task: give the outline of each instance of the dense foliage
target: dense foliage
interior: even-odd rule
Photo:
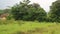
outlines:
[[[40,5],[36,3],[30,4],[30,1],[28,0],[23,0],[23,1],[18,4],[17,4],[12,7],[10,8],[12,9],[8,9],[0,10],[0,16],[5,13],[8,13],[10,15],[6,17],[9,21],[9,19],[21,20],[28,21],[32,21],[36,20],[42,22],[42,21],[51,22],[60,22],[60,0],[58,0],[52,3],[52,6],[50,6],[50,10],[48,14],[46,13],[44,9],[40,7]]]
[[[55,22],[53,21],[58,22],[60,22],[60,1],[58,0],[55,2],[53,2],[51,8],[50,6],[50,10],[49,15],[51,16],[49,16],[51,20],[51,21]]]
[[[12,11],[13,18],[16,20],[23,20],[32,21],[36,20],[41,21],[45,21],[46,15],[47,15],[45,11],[44,12],[43,8],[41,8],[39,4],[36,3],[30,4],[29,5],[30,1],[28,0],[24,0],[26,1],[20,2],[20,4],[18,4],[14,6],[13,6],[11,11]]]

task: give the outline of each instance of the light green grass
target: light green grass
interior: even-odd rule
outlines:
[[[42,23],[38,22],[34,22],[28,21],[29,22],[25,21],[19,21],[17,24],[17,20],[15,23],[8,24],[4,25],[5,24],[0,25],[0,34],[60,34],[60,24],[52,23],[40,22]],[[25,24],[20,24],[23,23]]]

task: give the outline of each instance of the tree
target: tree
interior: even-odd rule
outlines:
[[[12,10],[12,14],[15,20],[23,20],[32,21],[37,20],[41,21],[45,19],[46,15],[46,13],[43,8],[41,8],[39,4],[35,3],[31,4],[28,3],[31,1],[27,0],[22,1],[24,2],[20,2],[20,4],[16,4],[16,5],[12,7],[11,12]]]
[[[26,9],[27,10],[28,9],[27,6],[29,2],[29,0],[25,0],[22,2],[19,3],[21,4],[15,4],[17,5],[13,6],[11,10],[13,12],[11,12],[13,16],[15,19],[16,20],[22,20],[24,15],[28,14],[27,13]]]
[[[56,0],[58,1],[53,2],[51,7],[50,8],[50,12],[49,13],[51,21],[56,22],[60,22],[60,0]]]
[[[0,10],[0,14],[3,13],[3,10]]]

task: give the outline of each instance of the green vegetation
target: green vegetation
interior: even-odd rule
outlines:
[[[2,24],[0,26],[0,34],[60,34],[60,24],[58,23],[59,24],[48,22],[49,23],[44,22],[40,22],[34,21],[35,22],[29,21],[18,21],[10,20],[10,21],[6,21],[6,23],[8,22],[8,24]],[[13,22],[13,23],[12,24],[12,22]]]
[[[48,12],[48,15],[42,7],[40,7],[40,5],[36,3],[30,4],[29,5],[30,1],[28,0],[23,0],[23,1],[18,4],[17,4],[13,6],[9,9],[0,10],[0,16],[5,13],[8,13],[10,15],[6,17],[8,20],[13,19],[17,20],[30,21],[35,21],[36,20],[40,22],[45,22],[43,21],[48,22],[60,22],[60,1],[58,0],[52,3],[52,5],[50,7],[50,12]],[[1,13],[2,13],[2,14],[1,15]]]
[[[47,16],[47,15],[44,9],[40,7],[40,5],[36,3],[30,4],[29,5],[30,1],[28,0],[24,1],[19,3],[21,4],[18,4],[14,6],[13,6],[11,11],[12,13],[10,14],[12,14],[14,19],[16,20],[20,20],[31,21],[37,20],[40,21],[45,21]]]
[[[3,13],[3,10],[0,10],[0,13]]]
[[[53,2],[51,7],[50,8],[49,16],[52,21],[56,22],[60,22],[60,0],[56,0],[58,1]]]
[[[30,1],[29,0],[25,0],[21,2],[20,3],[15,5],[9,9],[0,10],[0,34],[60,34],[60,11],[59,13],[60,9],[60,1],[58,0],[55,2],[53,2],[51,7],[50,8],[50,13],[49,11],[48,15],[42,7],[40,7],[40,5],[36,3],[30,4],[29,5]],[[5,20],[5,18],[6,18],[6,19]]]

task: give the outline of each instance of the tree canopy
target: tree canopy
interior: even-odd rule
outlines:
[[[11,11],[12,11],[13,18],[16,20],[27,20],[32,21],[36,20],[40,21],[44,21],[46,17],[46,13],[44,9],[40,7],[40,5],[36,3],[30,4],[29,5],[30,1],[29,0],[25,0],[22,2],[19,3],[21,4],[16,4],[16,5],[12,7]]]
[[[53,2],[51,8],[50,6],[50,11],[49,14],[50,12],[49,16],[50,14],[50,18],[52,21],[59,22],[60,22],[60,0],[56,0],[58,1]]]

